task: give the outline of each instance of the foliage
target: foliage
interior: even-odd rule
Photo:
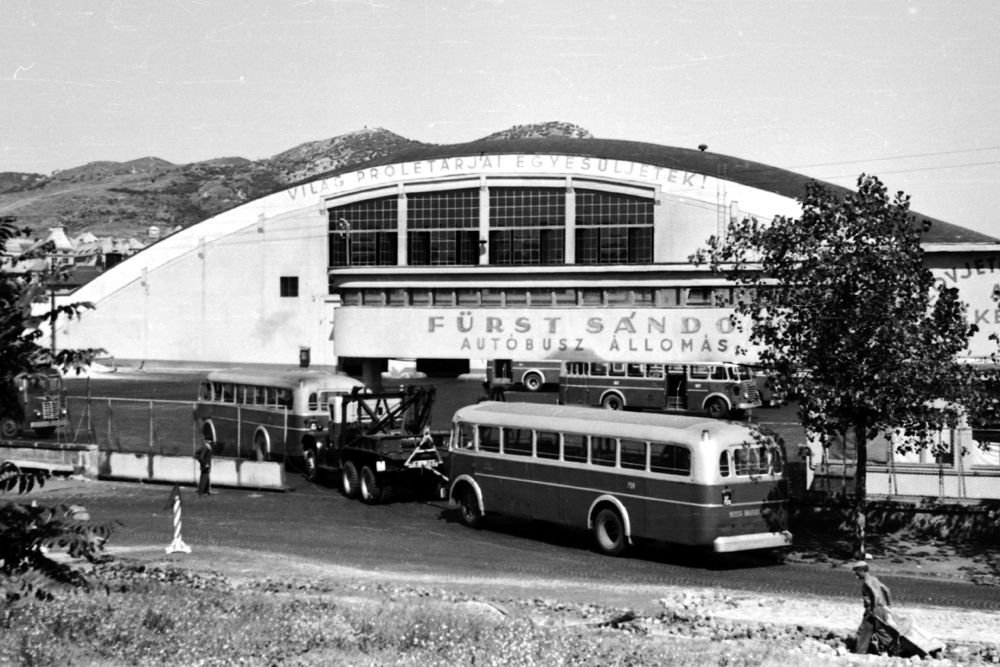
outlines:
[[[909,211],[909,197],[901,192],[890,198],[878,178],[861,174],[855,191],[839,196],[815,181],[807,185],[799,219],[778,216],[769,225],[752,218],[729,224],[725,238],[714,237],[690,258],[746,288],[735,306],[739,322],[750,328],[750,343],[758,347],[762,365],[786,374],[800,399],[799,418],[808,431],[826,439],[853,436],[857,448],[856,503],[865,498],[866,444],[875,435],[903,428],[908,436],[905,447],[930,447],[938,430],[956,425],[962,406],[980,410],[973,368],[956,360],[977,328],[967,322],[957,289],[937,284],[924,262],[921,239],[931,223],[917,220]]]
[[[32,305],[46,296],[51,276],[40,274],[16,275],[7,271],[6,265],[0,265],[0,408],[9,409],[17,404],[13,383],[14,378],[21,373],[38,373],[55,365],[65,370],[73,369],[78,372],[104,350],[96,349],[65,349],[54,352],[38,343],[44,334],[43,324],[47,322],[51,324],[61,317],[72,319],[80,316],[83,311],[93,308],[92,304],[85,302],[62,304],[44,313],[34,313]],[[0,253],[6,251],[8,241],[20,233],[13,217],[0,217]],[[14,257],[14,261],[25,261],[42,257],[53,249],[45,244]]]
[[[49,555],[49,551],[65,551],[70,557],[95,562],[101,557],[105,543],[113,530],[110,524],[92,524],[82,507],[63,505],[44,507],[34,502],[30,504],[14,503],[0,503],[0,598],[8,602],[23,598],[51,599],[53,589],[66,587],[88,589],[92,587],[91,580],[69,564],[53,560]],[[40,470],[22,470],[6,462],[0,469],[0,494],[14,490],[21,495],[44,485],[48,472]]]

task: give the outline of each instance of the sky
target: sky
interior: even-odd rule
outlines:
[[[914,211],[1000,237],[993,187],[1000,185],[1000,3],[995,0],[931,1],[901,0],[287,0],[0,0],[0,171],[47,173],[101,160],[126,161],[151,155],[179,164],[220,157],[266,158],[300,144],[377,126],[417,141],[448,144],[469,141],[520,124],[562,120],[584,127],[596,136],[707,150],[788,169],[850,188],[862,172],[879,176],[891,191],[906,191]]]

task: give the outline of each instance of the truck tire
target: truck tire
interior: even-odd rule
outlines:
[[[341,490],[344,496],[350,499],[358,498],[360,489],[360,480],[358,471],[355,465],[352,461],[345,461],[341,470]]]
[[[361,498],[364,503],[371,505],[379,504],[382,500],[383,494],[383,488],[377,475],[371,467],[364,465],[361,470],[360,488]]]
[[[14,439],[19,435],[20,431],[18,424],[13,418],[6,417],[0,420],[0,437],[7,440]]]
[[[544,385],[544,379],[540,374],[533,372],[529,372],[523,377],[522,382],[523,385],[526,390],[532,392],[537,392],[541,390]]]
[[[706,411],[711,418],[716,419],[721,419],[726,417],[729,411],[725,402],[721,399],[717,398],[712,398],[706,406]]]

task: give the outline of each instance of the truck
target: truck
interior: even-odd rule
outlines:
[[[13,386],[5,394],[10,401],[0,401],[0,439],[11,440],[20,437],[24,432],[30,430],[39,438],[51,438],[58,428],[68,427],[69,423],[67,403],[67,393],[61,375],[57,369],[50,368],[39,372],[18,374],[12,381]]]
[[[307,479],[313,481],[325,474],[339,474],[341,492],[348,498],[359,498],[367,504],[379,504],[396,491],[410,492],[420,497],[433,497],[439,495],[447,479],[444,473],[445,462],[441,452],[446,450],[447,431],[434,432],[430,430],[431,412],[435,396],[435,387],[408,385],[395,392],[371,393],[358,387],[348,395],[337,397],[329,403],[331,417],[324,437],[305,445],[303,455]]]

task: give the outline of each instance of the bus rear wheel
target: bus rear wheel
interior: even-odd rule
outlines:
[[[621,397],[616,394],[609,394],[602,399],[601,404],[603,408],[611,410],[622,410],[624,407],[624,403]]]
[[[471,487],[465,486],[458,497],[460,516],[462,523],[471,528],[480,528],[483,523],[483,514],[479,506],[477,496]]]
[[[609,508],[604,508],[598,511],[593,524],[593,534],[597,548],[604,554],[612,556],[620,555],[625,549],[627,544],[623,522],[618,512]]]
[[[544,384],[543,378],[538,373],[527,373],[522,380],[522,384],[527,391],[534,392],[540,391]]]
[[[352,499],[357,498],[360,490],[360,482],[358,470],[352,461],[345,461],[341,470],[341,490],[345,497]]]
[[[383,494],[383,488],[376,474],[368,465],[362,467],[361,473],[360,486],[361,498],[364,503],[371,505],[379,504],[382,500]]]

